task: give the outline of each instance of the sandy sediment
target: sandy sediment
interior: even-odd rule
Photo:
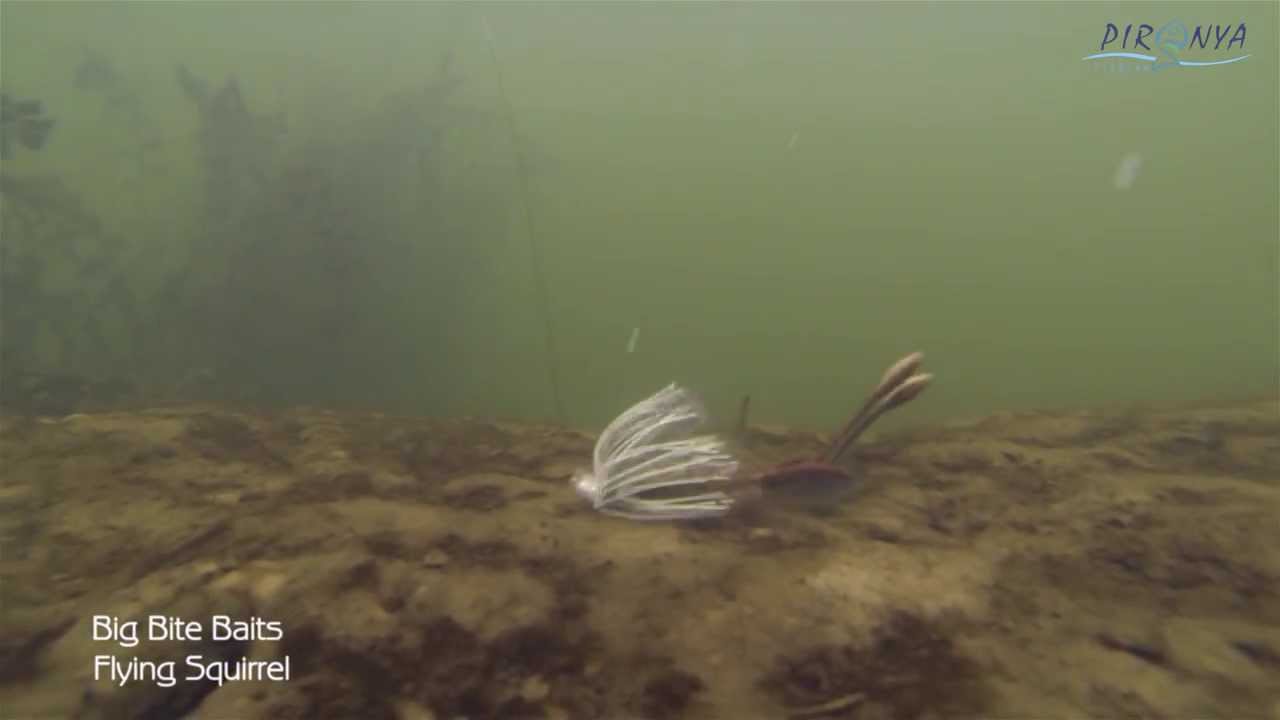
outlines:
[[[0,420],[3,627],[0,634],[0,703],[6,718],[175,718],[198,709],[201,718],[702,718],[1203,717],[1280,719],[1280,417],[1274,402],[1160,412],[1006,414],[963,425],[917,431],[858,448],[855,490],[827,509],[776,491],[724,520],[681,525],[628,522],[594,513],[573,494],[567,477],[590,459],[591,436],[557,428],[476,420],[436,421],[308,410],[263,413],[211,406]],[[202,638],[143,640],[133,647],[94,638],[94,616],[142,620],[153,614],[203,623]],[[818,455],[825,439],[811,433],[757,427],[749,434],[748,461],[759,466]],[[288,660],[289,679],[185,680],[191,656],[225,669]],[[279,632],[214,639],[209,629],[214,617],[275,623]],[[154,668],[150,678],[111,682],[111,667],[133,663]],[[168,661],[179,675],[173,683],[155,675]]]

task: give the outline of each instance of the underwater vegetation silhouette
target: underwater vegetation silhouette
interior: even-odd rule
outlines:
[[[368,352],[362,344],[384,342],[401,334],[385,311],[397,301],[397,287],[438,286],[443,308],[469,252],[466,244],[438,241],[464,190],[440,181],[450,130],[476,119],[450,102],[461,81],[447,51],[415,88],[386,96],[381,103],[361,109],[336,132],[290,137],[284,114],[257,112],[234,75],[214,84],[184,64],[174,66],[174,83],[193,112],[194,133],[161,137],[144,107],[137,86],[102,52],[86,49],[70,80],[78,91],[103,98],[103,121],[113,123],[112,148],[90,148],[93,162],[121,159],[133,175],[138,218],[145,221],[162,200],[146,198],[175,154],[194,150],[200,177],[195,231],[177,245],[131,235],[133,224],[103,221],[75,189],[53,174],[4,168],[0,189],[3,206],[3,393],[7,408],[54,413],[132,402],[251,397],[263,403],[362,400],[358,391],[332,382],[333,377],[390,377],[379,362],[395,362]],[[44,148],[54,124],[39,101],[3,93],[5,153]],[[413,234],[406,237],[402,198],[413,193]],[[493,192],[481,201],[503,202]]]
[[[0,167],[0,404],[10,411],[63,414],[78,406],[89,396],[116,402],[129,393],[130,385],[118,373],[127,361],[118,346],[121,338],[141,346],[143,329],[137,300],[122,271],[123,239],[105,226],[72,188],[55,175],[19,175]],[[20,147],[37,152],[45,147],[55,123],[38,99],[22,99],[0,92],[0,113],[3,117],[0,139],[6,158]],[[37,349],[40,342],[54,346],[58,361],[51,364]]]
[[[46,116],[41,100],[36,99],[21,99],[11,96],[7,93],[0,92],[0,159],[7,159],[13,151],[14,147],[19,145],[28,149],[37,151],[43,148],[56,122],[53,118]]]

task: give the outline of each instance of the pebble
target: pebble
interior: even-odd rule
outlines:
[[[252,588],[252,595],[257,602],[263,603],[274,599],[284,587],[287,582],[287,577],[282,573],[272,573],[263,576],[255,581]]]
[[[399,720],[435,720],[435,716],[433,712],[413,701],[401,699],[393,704],[395,717]]]
[[[239,504],[242,497],[242,493],[238,491],[227,491],[214,494],[209,498],[216,504],[227,506],[231,506]]]
[[[449,555],[444,551],[438,548],[434,548],[426,552],[422,560],[422,564],[426,567],[433,568],[440,568],[445,566],[451,561]]]
[[[521,687],[520,693],[520,697],[524,700],[530,703],[538,703],[547,698],[550,693],[550,688],[547,682],[541,676],[535,675],[526,679]]]
[[[33,496],[31,485],[16,484],[5,487],[0,487],[0,508],[16,508],[24,506],[30,501]]]

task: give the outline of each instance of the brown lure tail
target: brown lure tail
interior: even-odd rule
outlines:
[[[920,395],[933,379],[931,374],[916,372],[923,360],[923,353],[914,352],[897,361],[887,369],[879,383],[859,409],[835,437],[824,459],[829,464],[837,464],[854,443],[879,417]]]

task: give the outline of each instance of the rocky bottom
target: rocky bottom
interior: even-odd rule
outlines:
[[[439,421],[305,410],[269,413],[210,406],[0,420],[4,481],[0,494],[0,705],[6,718],[242,719],[717,718],[1280,718],[1280,413],[1274,403],[1158,412],[1014,414],[905,434],[858,449],[855,491],[831,497],[777,487],[730,518],[682,525],[636,523],[596,514],[574,496],[567,477],[590,460],[591,436],[562,429],[503,422]],[[758,466],[819,455],[825,439],[811,433],[754,427],[745,452]]]

